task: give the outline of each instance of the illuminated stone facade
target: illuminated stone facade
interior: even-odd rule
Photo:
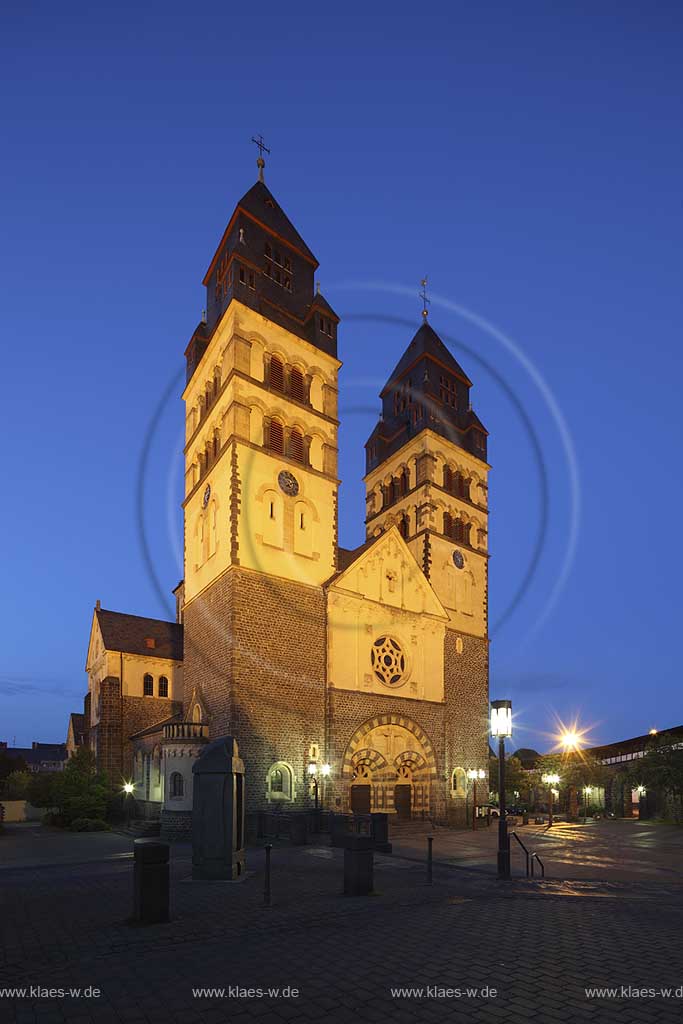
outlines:
[[[184,629],[185,718],[190,719],[197,699],[210,736],[235,735],[246,765],[248,810],[312,806],[308,762],[330,763],[330,776],[320,780],[320,797],[326,808],[464,819],[464,769],[487,766],[487,493],[486,432],[469,408],[469,380],[426,323],[408,348],[408,367],[427,361],[441,389],[422,421],[414,419],[415,385],[404,402],[403,357],[381,397],[399,423],[413,416],[409,434],[399,446],[384,443],[381,424],[368,442],[367,543],[354,552],[338,547],[337,406],[339,362],[336,355],[337,316],[313,287],[314,257],[261,182],[239,204],[204,280],[210,296],[225,295],[195,332],[187,350]],[[273,277],[280,273],[280,291],[274,294]],[[291,289],[282,288],[286,268]]]
[[[313,807],[310,762],[318,767],[319,799],[326,808],[464,822],[466,769],[487,767],[488,648],[487,631],[487,490],[486,431],[471,409],[467,377],[426,321],[417,332],[382,391],[382,415],[366,446],[366,542],[353,552],[338,546],[338,316],[313,284],[317,260],[261,180],[239,201],[204,279],[207,312],[188,344],[185,412],[184,582],[176,590],[185,657],[174,669],[172,700],[182,701],[175,715],[140,725],[131,741],[131,761],[148,800],[162,806],[162,831],[175,836],[191,826],[192,763],[207,740],[234,735],[246,768],[247,814],[252,826],[259,810]],[[95,729],[99,694],[116,690],[114,670],[95,643],[91,656],[90,718]],[[128,680],[137,679],[146,667],[130,665]]]

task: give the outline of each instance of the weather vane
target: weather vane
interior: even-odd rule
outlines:
[[[428,311],[427,307],[431,301],[427,296],[427,275],[421,280],[422,290],[419,294],[423,303],[422,316],[425,321],[428,316]]]
[[[265,144],[262,134],[259,134],[258,137],[254,136],[251,140],[259,148],[259,156],[257,159],[257,166],[259,169],[259,181],[264,182],[264,177],[263,172],[265,165],[265,161],[263,157],[264,152],[270,155],[270,149]]]

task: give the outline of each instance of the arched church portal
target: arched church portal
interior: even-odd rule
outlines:
[[[403,818],[420,817],[430,814],[434,780],[436,776],[436,762],[432,745],[427,735],[416,723],[402,716],[379,716],[368,721],[355,732],[346,749],[342,770],[344,810],[357,813],[384,812]]]

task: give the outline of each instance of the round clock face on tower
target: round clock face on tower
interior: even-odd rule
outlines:
[[[211,493],[211,486],[207,485],[203,494],[202,507],[206,508],[210,499]]]
[[[278,483],[281,490],[286,494],[290,496],[296,496],[299,492],[299,484],[295,476],[290,472],[286,470],[281,470],[278,476]]]
[[[461,551],[457,550],[452,554],[453,562],[456,568],[460,569],[464,568],[465,562],[464,557]]]

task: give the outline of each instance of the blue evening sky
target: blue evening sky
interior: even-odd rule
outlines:
[[[681,337],[681,9],[670,3],[294,4],[50,3],[7,4],[2,21],[1,267],[3,355],[2,645],[0,649],[0,740],[63,740],[69,711],[81,709],[87,641],[93,604],[139,614],[170,616],[170,591],[182,574],[178,558],[183,350],[204,306],[201,279],[236,201],[256,179],[252,134],[262,132],[271,148],[266,181],[318,257],[323,291],[342,317],[341,540],[348,547],[363,540],[363,444],[375,421],[380,388],[419,323],[419,280],[430,275],[431,320],[474,380],[473,405],[490,430],[492,696],[513,698],[517,729],[514,744],[548,748],[557,717],[593,726],[592,739],[607,741],[683,722],[680,675]],[[136,484],[146,436],[150,443],[141,494]],[[153,573],[142,555],[140,520],[148,538]]]

